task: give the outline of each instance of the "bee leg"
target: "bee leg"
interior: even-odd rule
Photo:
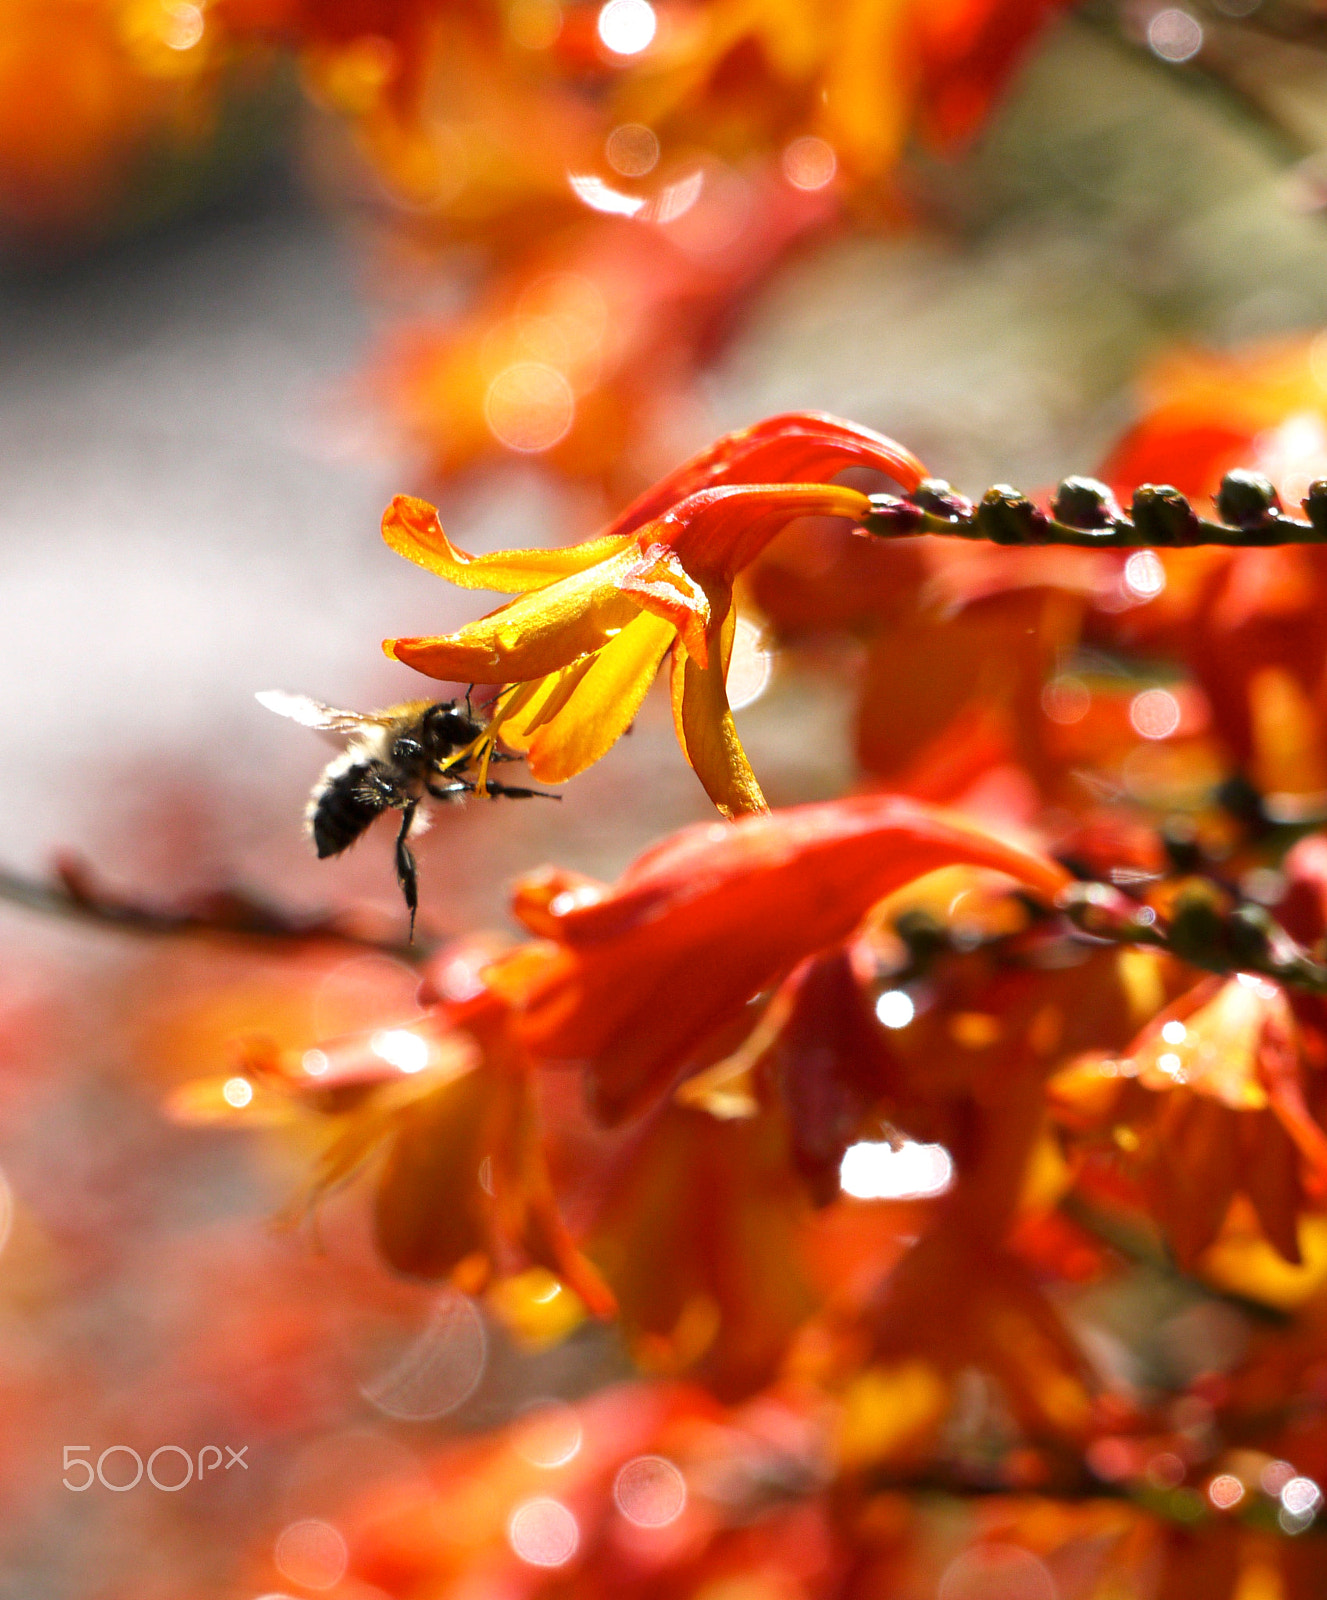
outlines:
[[[474,785],[464,780],[456,779],[446,784],[441,786],[431,782],[426,783],[426,789],[430,796],[437,799],[457,799],[460,795],[473,791]]]
[[[395,856],[396,875],[410,914],[410,929],[409,938],[412,943],[418,903],[418,884],[416,862],[406,840],[415,817],[418,802],[412,802],[404,808],[401,828],[396,839]]]
[[[490,780],[487,785],[489,794],[495,796],[503,796],[511,798],[541,797],[554,799],[559,801],[563,798],[561,795],[522,787],[517,787],[503,784],[495,780]]]

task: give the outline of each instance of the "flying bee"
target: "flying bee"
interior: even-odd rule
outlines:
[[[409,701],[370,714],[335,708],[306,696],[273,690],[255,695],[264,707],[310,728],[347,736],[346,748],[327,765],[313,788],[305,811],[307,829],[320,859],[339,854],[351,846],[384,811],[403,813],[395,849],[396,874],[410,913],[411,937],[418,904],[417,866],[408,841],[425,797],[451,801],[479,791],[492,796],[561,798],[538,790],[504,784],[488,777],[486,761],[477,779],[466,775],[478,755],[486,724],[469,703]],[[489,760],[515,759],[490,750]]]

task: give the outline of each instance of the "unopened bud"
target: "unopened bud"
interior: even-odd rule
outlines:
[[[940,479],[924,479],[907,497],[911,503],[929,514],[957,522],[969,520],[973,513],[972,503],[952,489],[950,483]]]
[[[1136,940],[1153,944],[1158,939],[1154,913],[1110,885],[1098,882],[1077,882],[1066,887],[1057,898],[1058,907],[1073,925],[1084,933],[1097,938],[1124,941]]]
[[[922,512],[920,508],[895,496],[881,493],[870,495],[870,512],[860,521],[859,530],[869,534],[884,536],[898,536],[913,533],[921,526]]]
[[[1226,474],[1215,499],[1216,508],[1222,521],[1232,527],[1249,530],[1265,527],[1282,510],[1276,488],[1265,475],[1238,468]]]
[[[1145,485],[1135,490],[1132,500],[1131,513],[1140,544],[1171,547],[1193,543],[1198,524],[1188,500],[1172,485]]]
[[[1227,900],[1218,887],[1207,879],[1193,877],[1180,887],[1171,906],[1170,919],[1170,946],[1175,954],[1197,966],[1219,971],[1228,970],[1232,963],[1228,935]]]
[[[994,486],[986,492],[976,510],[975,519],[977,530],[985,538],[1002,545],[1023,545],[1041,542],[1046,528],[1046,517],[1028,498],[1015,488],[1004,484]]]
[[[1317,480],[1310,485],[1307,495],[1302,503],[1305,514],[1316,533],[1327,535],[1327,481]]]
[[[1056,491],[1051,508],[1055,519],[1073,528],[1086,530],[1107,529],[1122,516],[1121,511],[1110,488],[1102,482],[1088,477],[1072,476],[1062,481]]]

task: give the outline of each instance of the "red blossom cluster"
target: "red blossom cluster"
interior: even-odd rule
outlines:
[[[553,867],[520,879],[510,904],[527,937],[455,941],[431,956],[415,1011],[392,1028],[247,1053],[239,1078],[179,1102],[235,1121],[275,1113],[329,1128],[313,1197],[367,1165],[378,1250],[395,1269],[482,1298],[490,1316],[525,1342],[556,1344],[598,1321],[615,1328],[637,1377],[578,1405],[550,1401],[501,1432],[447,1448],[417,1477],[344,1508],[350,1574],[388,1595],[502,1592],[875,1594],[1240,1597],[1316,1595],[1327,1571],[1314,1523],[1327,1464],[1322,1332],[1327,1258],[1327,853],[1316,769],[1327,624],[1283,565],[1318,566],[1318,546],[1018,551],[936,539],[894,540],[818,519],[776,529],[832,492],[797,480],[862,460],[922,498],[942,493],[901,448],[833,418],[791,415],[721,441],[585,546],[467,557],[417,501],[388,511],[388,541],[455,583],[525,589],[522,599],[424,650],[487,652],[498,684],[520,663],[555,676],[609,648],[635,607],[694,648],[707,627],[723,660],[714,553],[780,638],[852,634],[862,641],[861,793],[786,810],[744,806],[657,843],[610,885]],[[1145,1374],[1089,1317],[1092,1299],[1142,1275],[1174,1298],[1174,1351]],[[915,1493],[925,1485],[980,1499],[942,1538]],[[612,697],[575,699],[585,667],[556,701],[588,729],[613,716]],[[1231,458],[1223,445],[1182,480],[1189,493],[1216,492]],[[1125,446],[1109,471],[1120,488],[1137,486]],[[723,522],[696,520],[716,494]],[[658,598],[636,569],[654,562]]]

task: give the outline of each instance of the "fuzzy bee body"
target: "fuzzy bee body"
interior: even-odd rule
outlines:
[[[352,845],[382,813],[385,807],[380,788],[387,771],[383,763],[359,758],[348,752],[328,765],[312,791],[306,810],[306,826],[319,858],[324,859],[341,853]]]
[[[414,701],[366,714],[334,708],[304,696],[266,690],[256,696],[265,707],[312,728],[348,735],[347,747],[327,765],[314,787],[305,812],[308,832],[320,859],[342,854],[386,811],[401,811],[402,821],[396,844],[396,871],[411,917],[412,933],[417,903],[417,868],[407,841],[425,799],[457,800],[480,787],[467,773],[474,756],[467,752],[483,738],[485,724],[466,703]],[[515,798],[532,797],[543,792],[487,780],[481,792]]]

